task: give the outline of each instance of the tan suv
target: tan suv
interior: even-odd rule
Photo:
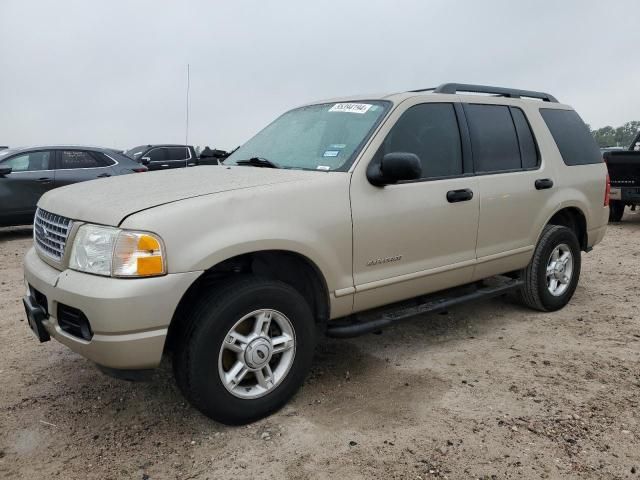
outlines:
[[[41,198],[34,226],[34,246],[24,258],[28,292],[24,300],[30,325],[42,342],[54,338],[114,374],[157,367],[164,352],[171,352],[177,382],[189,401],[208,416],[231,425],[255,420],[280,408],[300,387],[310,366],[318,333],[346,337],[373,331],[418,313],[434,311],[466,301],[515,291],[529,307],[545,311],[561,309],[572,297],[580,275],[581,254],[603,239],[608,219],[607,172],[595,143],[578,114],[546,93],[447,83],[437,88],[373,97],[339,99],[311,104],[286,112],[231,155],[222,166],[199,167],[100,180],[54,190]]]

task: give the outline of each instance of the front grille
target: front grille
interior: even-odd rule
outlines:
[[[71,220],[65,217],[48,212],[38,208],[34,220],[34,242],[38,250],[47,256],[57,261],[61,260],[63,256],[67,238],[72,225]]]

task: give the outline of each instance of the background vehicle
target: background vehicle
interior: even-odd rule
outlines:
[[[158,144],[156,145],[144,145],[133,148],[125,152],[126,156],[148,167],[149,170],[163,170],[197,165],[197,155],[193,146],[187,145]]]
[[[110,371],[156,368],[166,350],[172,351],[177,384],[194,406],[209,416],[226,423],[247,423],[279,409],[299,389],[311,364],[317,333],[343,338],[374,331],[411,316],[509,292],[517,293],[525,305],[544,312],[562,309],[573,296],[580,276],[581,254],[601,241],[607,229],[607,171],[591,133],[575,111],[546,93],[473,85],[445,84],[437,88],[381,96],[320,102],[287,111],[228,157],[223,168],[202,168],[121,178],[50,192],[40,202],[36,217],[46,230],[52,221],[65,228],[52,251],[36,227],[35,245],[25,256],[25,276],[30,292],[24,299],[29,324],[41,342],[53,337]],[[458,92],[478,92],[489,95],[465,95]]]
[[[601,147],[600,150],[601,154],[603,154],[610,151],[623,151],[626,149],[623,147]]]
[[[220,165],[224,160],[230,153],[226,151],[218,149],[211,149],[210,147],[206,146],[200,153],[198,160],[198,165]]]
[[[611,185],[610,196],[610,211],[609,220],[613,222],[620,222],[624,214],[625,207],[640,205],[640,130],[638,134],[632,142],[628,150],[614,150],[604,152],[603,156],[607,166],[610,178]]]
[[[146,171],[146,167],[140,165],[128,158],[110,150],[94,147],[72,146],[43,146],[39,147],[21,148],[0,150],[0,226],[28,224],[32,223],[37,203],[41,196],[48,191],[61,186],[93,179]]]

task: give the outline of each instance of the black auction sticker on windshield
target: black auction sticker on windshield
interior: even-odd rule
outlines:
[[[359,103],[338,103],[330,107],[329,112],[340,112],[361,114],[365,114],[373,105],[369,104]]]

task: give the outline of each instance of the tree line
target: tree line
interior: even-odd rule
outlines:
[[[640,129],[640,121],[630,121],[619,127],[615,128],[608,126],[593,130],[589,127],[595,139],[600,147],[621,147],[628,148]]]

